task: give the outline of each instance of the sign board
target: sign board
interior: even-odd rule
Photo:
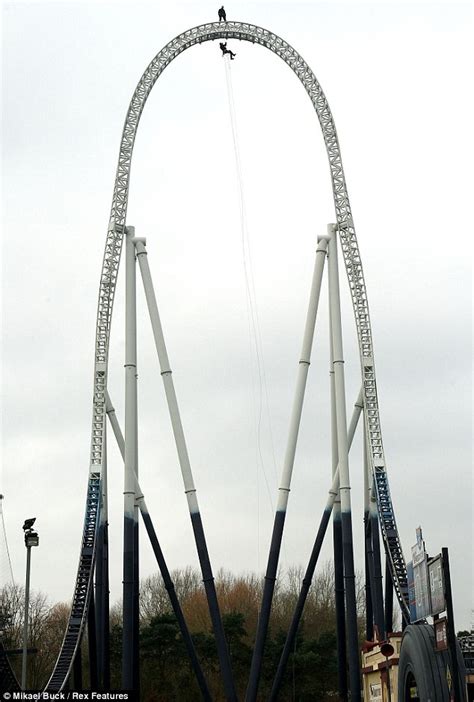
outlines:
[[[416,616],[417,620],[423,619],[431,614],[430,594],[428,580],[427,557],[414,568],[415,591],[416,605]]]
[[[417,542],[412,548],[412,556],[415,596],[416,616],[415,621],[425,618],[431,614],[431,606],[427,564],[428,560],[424,542],[422,538],[421,528],[417,528]]]
[[[369,691],[370,693],[370,702],[382,702],[382,688],[381,683],[372,683],[371,682]]]
[[[443,568],[442,557],[440,555],[428,562],[428,572],[430,593],[431,605],[431,614],[438,614],[446,610],[446,605],[444,595]]]
[[[412,558],[413,566],[415,567],[422,563],[426,556],[425,545],[422,536],[421,528],[420,527],[416,530],[417,542],[412,548]]]
[[[435,644],[435,651],[443,651],[448,649],[447,630],[447,622],[446,618],[444,618],[434,622]]]
[[[410,561],[407,565],[407,576],[408,594],[409,602],[410,620],[412,623],[416,621],[416,605],[415,588],[413,567],[413,563]]]

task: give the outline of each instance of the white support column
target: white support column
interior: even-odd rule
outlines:
[[[199,512],[197,497],[183,428],[173,381],[171,369],[165,342],[147,257],[146,244],[146,239],[137,237],[134,241],[143,282],[158,357],[168,405],[177,451],[189,509],[191,514]]]
[[[196,491],[179,410],[169,361],[147,258],[147,254],[145,246],[146,240],[137,238],[134,242],[140,267],[157,352],[166,395],[187,500],[197,548],[217,649],[226,698],[231,702],[237,701],[229,652],[221,617],[201,516],[199,510]]]
[[[347,430],[345,387],[339,279],[337,256],[337,226],[331,223],[328,227],[329,242],[328,258],[330,318],[334,375],[334,395],[336,407],[336,427],[338,460],[340,483],[339,487],[341,507],[342,547],[343,553],[346,612],[347,646],[349,669],[349,685],[353,702],[360,702],[360,677],[359,662],[357,616],[352,530]]]
[[[134,227],[127,227],[125,244],[126,266],[126,294],[125,373],[125,429],[124,522],[123,583],[123,688],[128,691],[133,690],[136,682],[134,645],[136,621],[135,610],[136,577],[135,562],[135,479],[137,473],[137,457],[138,453],[137,434],[137,349],[136,326],[136,274],[135,247],[133,241]]]
[[[348,460],[347,427],[345,388],[342,331],[340,303],[339,275],[337,257],[337,242],[336,225],[331,224],[327,226],[330,238],[328,263],[329,279],[331,331],[334,377],[334,394],[336,410],[336,423],[337,449],[340,479],[340,498],[342,511],[351,512],[349,467]]]
[[[295,391],[290,420],[290,424],[284,461],[278,496],[277,512],[286,512],[295,457],[303,404],[312,348],[323,273],[328,243],[328,237],[318,237],[318,242],[309,301]]]
[[[137,458],[137,356],[136,307],[136,274],[135,247],[132,240],[134,236],[134,227],[126,227],[125,251],[126,257],[126,311],[125,356],[125,465],[124,488],[124,509],[125,517],[134,518],[134,476],[137,472],[136,462]]]
[[[246,695],[246,702],[255,702],[257,698],[265,643],[269,622],[274,589],[291,482],[308,372],[310,361],[323,272],[328,242],[327,237],[318,237],[318,242],[305,327],[296,383],[285,455],[280,484],[268,559],[260,612]]]

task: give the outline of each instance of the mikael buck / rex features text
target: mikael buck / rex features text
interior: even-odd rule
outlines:
[[[4,700],[47,700],[51,701],[58,700],[83,700],[87,701],[100,700],[112,701],[119,700],[132,700],[129,692],[97,692],[93,691],[85,692],[72,691],[62,692],[48,692],[44,691],[30,692],[19,691],[10,693],[6,692],[2,696]]]

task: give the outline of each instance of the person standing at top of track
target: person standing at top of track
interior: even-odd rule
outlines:
[[[227,42],[221,42],[219,45],[222,51],[222,55],[224,56],[228,53],[230,55],[230,59],[233,60],[236,55],[236,54],[229,49],[227,49]]]
[[[223,21],[226,22],[226,13],[223,5],[218,11],[219,22]]]

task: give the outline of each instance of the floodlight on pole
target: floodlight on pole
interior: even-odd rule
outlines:
[[[25,519],[23,527],[25,544],[27,551],[27,561],[26,568],[25,591],[24,621],[23,638],[22,674],[21,681],[21,688],[24,692],[26,688],[27,668],[27,650],[28,628],[29,602],[30,579],[31,559],[31,548],[39,545],[39,537],[37,532],[32,529],[34,523],[36,518]]]

